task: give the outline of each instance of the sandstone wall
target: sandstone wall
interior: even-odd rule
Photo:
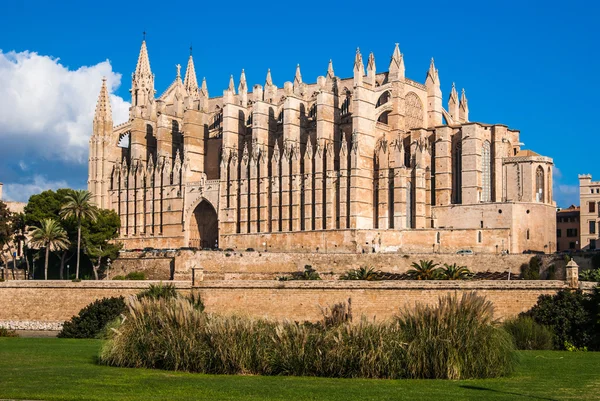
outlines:
[[[303,320],[318,320],[321,316],[321,308],[352,298],[354,316],[381,319],[390,317],[418,302],[435,303],[440,296],[454,292],[477,291],[494,303],[496,318],[506,318],[531,308],[541,294],[553,294],[567,286],[563,281],[494,281],[454,282],[442,281],[420,282],[416,281],[376,282],[342,282],[338,281],[304,282],[250,281],[216,281],[203,281],[194,291],[199,291],[209,312],[237,314],[278,319]],[[106,297],[135,294],[147,287],[152,281],[86,282],[75,283],[68,281],[14,281],[0,283],[0,326],[22,322],[54,323],[68,320],[81,309],[95,300]],[[174,281],[174,285],[184,293],[192,290],[191,283]],[[581,287],[588,290],[593,286],[582,282]]]

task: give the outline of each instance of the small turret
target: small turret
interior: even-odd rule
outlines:
[[[362,60],[362,56],[359,48],[357,48],[356,53],[353,71],[354,75],[354,86],[362,86],[363,82],[364,72],[364,65]]]

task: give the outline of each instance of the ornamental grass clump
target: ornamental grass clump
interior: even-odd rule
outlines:
[[[455,294],[441,297],[435,306],[418,304],[414,310],[404,312],[398,320],[403,339],[407,346],[407,370],[410,377],[416,378],[449,379],[455,380],[477,378],[489,378],[507,375],[514,370],[516,363],[513,341],[509,334],[496,324],[493,318],[493,304],[475,293],[464,293],[460,298]]]
[[[531,317],[525,316],[520,316],[515,318],[505,321],[503,325],[504,329],[511,334],[515,342],[517,349],[522,350],[550,350],[554,348],[554,334],[549,328],[534,321]]]

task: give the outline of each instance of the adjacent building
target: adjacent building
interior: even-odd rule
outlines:
[[[127,248],[230,247],[305,252],[452,252],[462,249],[493,253],[531,250],[553,252],[556,248],[556,221],[552,190],[552,159],[521,148],[520,132],[503,125],[471,121],[465,90],[460,95],[453,83],[444,108],[440,75],[432,58],[423,83],[405,77],[405,59],[397,44],[384,71],[378,70],[372,52],[364,63],[361,52],[357,49],[351,78],[336,77],[332,61],[324,65],[324,75],[308,84],[297,65],[292,80],[277,88],[268,70],[264,84],[251,86],[242,70],[237,86],[232,75],[226,89],[217,97],[209,97],[206,79],[199,86],[191,53],[183,79],[178,65],[174,80],[164,93],[157,98],[147,45],[143,42],[132,78],[130,118],[125,124],[113,126],[108,90],[103,82],[96,110],[90,143],[88,187],[99,206],[115,210],[121,217],[120,239]]]
[[[556,216],[556,226],[557,246],[556,251],[575,251],[580,249],[581,240],[580,237],[580,207],[572,205],[569,208],[558,210]]]
[[[580,189],[580,237],[581,249],[588,250],[597,249],[600,245],[600,236],[599,232],[600,226],[600,181],[593,182],[591,174],[579,175]]]

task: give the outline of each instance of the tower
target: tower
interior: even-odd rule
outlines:
[[[97,102],[93,124],[93,132],[90,139],[89,156],[88,183],[88,189],[93,195],[92,201],[100,208],[108,208],[108,188],[109,184],[108,179],[111,173],[111,165],[108,148],[111,144],[111,137],[113,125],[112,114],[109,95],[106,83],[106,78],[103,78],[99,96]]]

